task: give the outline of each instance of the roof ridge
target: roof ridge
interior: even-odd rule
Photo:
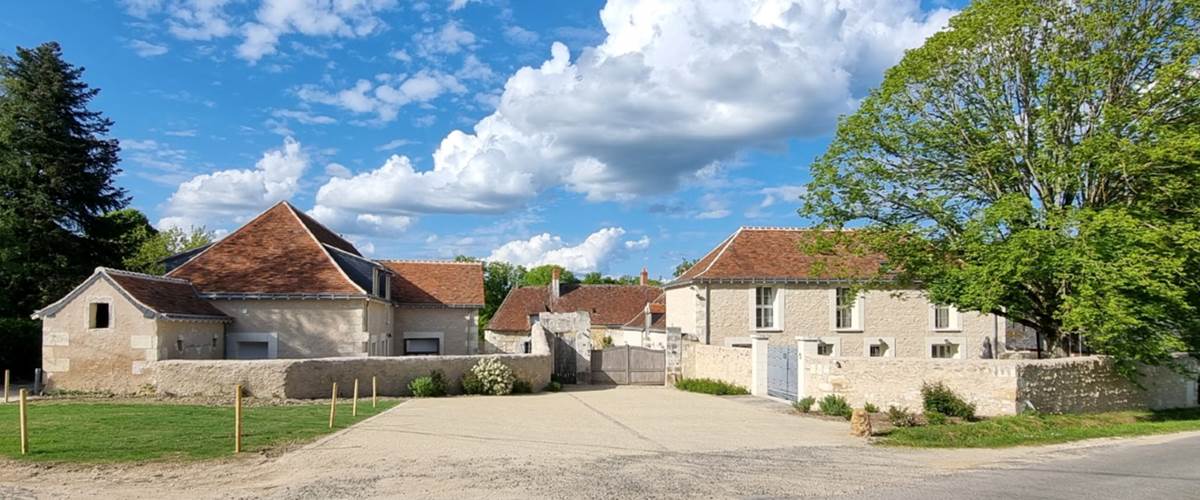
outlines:
[[[858,228],[843,228],[839,229],[825,228],[819,228],[792,226],[741,226],[738,230],[765,231],[770,231],[823,232],[856,231]]]
[[[320,240],[304,222],[299,213],[291,204],[284,201],[281,202],[293,216],[303,229],[317,245],[318,249],[325,255],[329,262],[347,282],[364,294],[371,295],[365,289],[352,279],[333,257],[326,248],[326,244]]]
[[[152,280],[172,283],[192,285],[191,281],[181,278],[177,278],[165,276],[161,276],[125,270],[100,266],[95,269],[95,272],[102,273],[122,275],[136,278]]]
[[[290,206],[285,200],[281,200],[263,210],[233,231],[208,245],[201,251],[193,255],[188,259],[166,273],[168,276],[175,273],[207,253],[243,230],[261,218],[280,204],[284,204]]]
[[[690,278],[693,279],[699,278],[709,271],[721,258],[725,252],[745,229],[745,227],[740,227],[734,234],[729,237],[720,245],[719,244],[720,249],[718,252],[705,268],[705,269]]]
[[[477,261],[457,261],[449,260],[427,259],[374,259],[375,262],[415,263],[430,264],[470,265],[481,265],[484,263]]]
[[[357,251],[358,249],[352,243],[337,232],[333,230],[312,216],[284,200],[282,202],[292,210],[296,214],[302,225],[311,233],[311,231],[304,219],[310,220],[322,229],[329,233],[333,236]],[[314,233],[313,237],[323,244],[326,243],[317,238]]]

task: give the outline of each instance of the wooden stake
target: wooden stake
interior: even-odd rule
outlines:
[[[28,426],[27,403],[27,390],[22,388],[19,392],[19,405],[20,447],[22,456],[28,454]]]
[[[6,403],[10,402],[10,372],[7,368],[4,371],[4,402]]]
[[[359,391],[359,379],[355,378],[353,387],[352,408],[352,416],[357,416],[357,406]]]
[[[373,408],[377,407],[377,377],[372,375],[372,406]]]
[[[235,453],[240,453],[242,450],[242,435],[243,431],[242,424],[242,387],[239,383],[235,389]]]
[[[331,430],[334,426],[336,412],[336,407],[338,390],[337,389],[337,384],[338,383],[334,382],[332,388],[331,406],[330,411],[329,423],[329,427]]]

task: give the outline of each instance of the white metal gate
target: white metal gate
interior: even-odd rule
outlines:
[[[797,400],[798,391],[797,367],[798,361],[796,345],[769,345],[768,350],[768,395],[791,401]]]

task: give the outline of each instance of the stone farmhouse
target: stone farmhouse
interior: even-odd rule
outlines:
[[[795,345],[797,337],[820,337],[819,356],[977,359],[995,357],[1004,343],[1004,322],[998,316],[957,311],[953,306],[932,304],[919,289],[870,290],[853,296],[850,287],[854,280],[876,275],[883,257],[848,253],[814,256],[797,250],[800,244],[814,235],[813,230],[790,228],[742,227],[665,287],[667,327],[674,327],[703,344],[750,347],[752,336],[767,336],[772,345]]]
[[[549,286],[529,286],[512,288],[488,324],[484,339],[484,351],[491,353],[515,353],[528,352],[531,329],[542,313],[587,313],[590,323],[590,337],[597,346],[606,336],[615,345],[633,345],[662,349],[666,336],[666,313],[662,288],[649,285],[647,272],[643,269],[640,285],[609,285],[561,284],[559,272],[556,268]]]
[[[43,367],[49,387],[83,390],[132,391],[148,382],[144,369],[150,362],[171,359],[260,359],[469,354],[477,350],[477,318],[484,301],[482,264],[474,263],[367,259],[350,243],[288,203],[281,201],[216,243],[169,258],[165,277],[101,268],[62,299],[36,312],[33,317],[43,320]]]

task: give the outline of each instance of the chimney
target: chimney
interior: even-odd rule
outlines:
[[[552,274],[550,286],[550,291],[551,301],[557,301],[560,295],[560,279],[561,271],[559,267],[556,266],[552,268]]]
[[[645,286],[649,285],[648,284],[648,272],[645,266],[643,268],[640,275],[640,285]]]

